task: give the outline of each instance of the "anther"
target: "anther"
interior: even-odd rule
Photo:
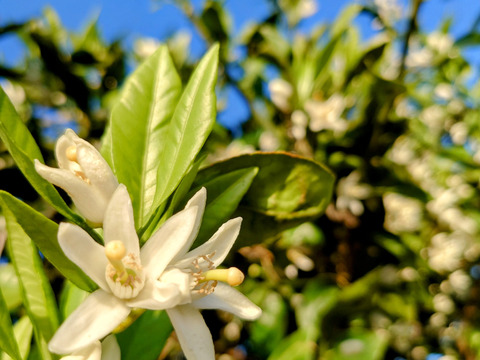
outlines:
[[[203,273],[203,278],[200,282],[213,281],[220,281],[225,282],[232,286],[236,286],[241,284],[244,279],[244,275],[237,267],[232,267],[228,269],[220,269],[210,270]]]
[[[66,150],[66,156],[68,160],[75,162],[77,162],[77,151],[76,146],[72,145],[73,146],[69,146]]]

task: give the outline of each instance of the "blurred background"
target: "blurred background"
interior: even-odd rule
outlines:
[[[249,274],[242,291],[263,308],[265,314],[255,323],[244,323],[222,312],[205,312],[221,360],[244,359],[400,359],[427,360],[476,359],[480,357],[480,202],[479,198],[480,160],[480,2],[465,0],[366,0],[362,1],[294,0],[197,1],[179,0],[100,1],[86,0],[80,2],[27,0],[0,0],[0,82],[39,144],[47,162],[54,163],[53,148],[55,140],[68,126],[93,143],[99,144],[112,106],[126,77],[163,42],[167,44],[184,83],[204,51],[215,42],[222,44],[218,85],[218,123],[206,144],[207,163],[255,150],[292,152],[327,165],[336,175],[335,191],[325,214],[302,219],[302,223],[284,220],[271,223],[240,239],[237,253],[228,261]],[[19,172],[4,146],[0,143],[0,186],[58,221],[60,217],[45,205]],[[11,280],[14,275],[6,257],[0,269],[0,285],[11,291],[5,296],[13,313],[19,310],[20,295]],[[181,359],[179,344],[173,335],[159,358]],[[54,271],[50,270],[52,281],[59,281]]]

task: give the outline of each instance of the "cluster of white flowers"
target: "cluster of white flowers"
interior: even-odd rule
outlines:
[[[41,176],[65,190],[72,198],[80,213],[93,223],[102,224],[105,246],[98,244],[84,229],[69,223],[60,223],[57,239],[66,256],[83,270],[99,287],[65,320],[48,344],[51,352],[95,360],[100,358],[100,342],[128,317],[133,308],[167,311],[187,359],[215,359],[215,353],[211,335],[198,309],[221,309],[245,319],[253,320],[261,316],[261,310],[246,297],[232,287],[240,284],[245,277],[238,268],[216,269],[226,257],[237,237],[240,230],[241,218],[235,218],[225,223],[207,242],[193,250],[188,251],[198,234],[206,202],[206,191],[203,187],[192,197],[183,210],[168,219],[151,237],[141,249],[135,229],[132,204],[126,187],[118,182],[108,164],[94,147],[78,137],[71,129],[57,141],[56,152],[59,169],[50,168],[36,161],[35,166]]]
[[[419,230],[421,226],[422,212],[422,205],[420,201],[412,198],[406,197],[397,193],[387,193],[383,195],[383,201],[385,209],[385,221],[384,225],[387,230],[393,233],[407,232],[411,232]]]

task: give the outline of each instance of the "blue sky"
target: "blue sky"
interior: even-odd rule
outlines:
[[[0,27],[12,22],[22,22],[35,17],[40,17],[44,8],[49,6],[56,10],[65,28],[78,33],[93,18],[97,15],[100,29],[103,36],[108,41],[120,38],[129,49],[138,37],[152,37],[163,40],[180,29],[193,30],[188,21],[176,7],[170,4],[174,1],[160,0],[84,0],[80,1],[68,0],[0,0]],[[428,0],[422,5],[419,20],[421,29],[426,32],[435,31],[446,18],[452,17],[451,33],[456,39],[469,31],[480,14],[480,0]],[[225,0],[225,5],[232,17],[234,30],[237,34],[249,21],[260,21],[269,15],[269,0]],[[305,32],[316,24],[333,21],[344,6],[355,1],[349,0],[317,0],[319,10],[317,14],[301,23]],[[0,61],[11,66],[22,60],[23,46],[15,36],[2,36],[0,40]],[[236,103],[234,113],[221,114],[220,118],[232,118],[234,123],[248,118],[248,113],[239,113],[239,99],[235,99],[235,94],[228,94],[229,103]],[[365,37],[372,35],[371,20],[367,15],[355,20]],[[192,43],[192,56],[198,58],[205,49],[199,38],[194,35]],[[480,67],[480,51],[475,49],[467,52],[469,59],[476,67]],[[204,0],[193,0],[194,5],[199,9]],[[409,0],[397,0],[402,4],[409,4]]]

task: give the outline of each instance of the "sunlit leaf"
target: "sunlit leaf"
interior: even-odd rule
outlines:
[[[160,205],[176,188],[194,161],[196,156],[205,142],[212,129],[216,115],[216,104],[215,87],[217,76],[219,45],[214,45],[201,60],[191,77],[176,107],[168,128],[158,164],[157,189],[155,194],[154,207]]]
[[[32,324],[28,316],[25,315],[17,321],[13,327],[13,330],[16,341],[17,341],[20,355],[20,359],[26,359],[30,351],[30,349],[32,334],[33,329]],[[3,353],[0,359],[3,360],[7,360],[11,359],[7,354]]]
[[[153,210],[152,205],[155,194],[157,190],[171,174],[159,170],[170,166],[175,163],[175,157],[162,156],[162,152],[168,147],[168,143],[172,141],[171,120],[181,89],[181,81],[176,71],[166,46],[162,46],[137,69],[129,78],[125,84],[120,100],[113,109],[111,117],[111,135],[107,137],[104,152],[108,152],[107,148],[111,146],[112,163],[119,182],[126,185],[133,202],[136,224],[139,227],[143,226]],[[167,161],[170,165],[162,163]]]

